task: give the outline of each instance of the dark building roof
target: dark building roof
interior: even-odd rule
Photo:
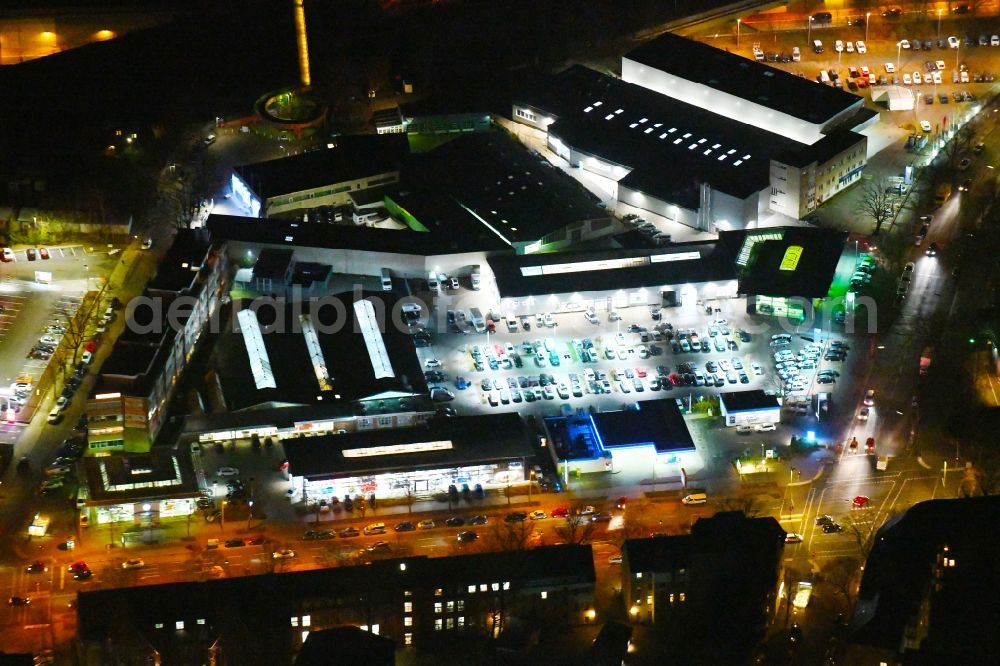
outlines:
[[[393,295],[380,292],[375,294],[362,294],[360,300],[372,301],[375,314],[385,312],[380,334],[392,375],[378,378],[354,307],[353,294],[329,295],[322,300],[291,303],[281,299],[276,299],[277,308],[259,303],[254,307],[276,388],[257,388],[243,333],[238,330],[236,313],[226,319],[226,329],[220,333],[209,365],[218,373],[228,410],[233,411],[273,403],[296,405],[313,405],[323,402],[360,400],[387,393],[406,395],[426,393],[426,383],[409,334],[393,325],[391,315],[397,299]],[[331,381],[329,390],[320,388],[302,327],[300,315],[315,320],[318,343]],[[234,303],[234,312],[243,305]]]
[[[317,150],[278,159],[235,167],[235,171],[262,200],[277,196],[398,170],[410,149],[406,136],[402,134],[385,134],[381,135],[355,135],[338,137],[334,148]]]
[[[511,412],[492,414],[434,418],[419,426],[402,428],[368,430],[361,432],[285,440],[283,444],[291,473],[297,476],[331,478],[352,476],[361,473],[383,473],[401,470],[434,469],[493,461],[521,460],[532,455],[526,427],[519,414]],[[447,442],[449,447],[424,450],[401,451],[397,448],[430,442]],[[366,455],[358,455],[359,450],[387,447],[384,452],[366,451]]]
[[[492,132],[466,135],[425,153],[411,155],[404,173],[401,189],[411,188],[441,192],[469,212],[480,225],[510,243],[531,242],[574,222],[608,217],[607,213],[598,207],[596,199],[578,182],[504,132]]]
[[[720,393],[720,398],[727,412],[734,412],[749,411],[765,409],[780,409],[780,405],[776,397],[759,390],[750,390]]]
[[[820,124],[860,102],[857,96],[830,86],[817,86],[815,82],[723,50],[701,42],[670,33],[666,33],[627,53],[625,58],[773,109],[811,123]]]
[[[162,499],[198,495],[200,491],[188,448],[183,446],[176,449],[169,447],[155,447],[145,454],[127,454],[99,457],[85,457],[80,463],[84,472],[90,503],[96,505],[109,505],[146,499]]]
[[[293,261],[293,250],[287,249],[264,248],[260,252],[253,268],[253,279],[270,279],[280,281],[284,280]]]
[[[579,252],[575,251],[522,255],[498,255],[489,257],[488,261],[495,276],[501,298],[567,293],[587,289],[588,285],[603,290],[632,289],[735,279],[737,275],[729,248],[716,242],[676,243],[662,248],[647,250],[630,250],[622,249]],[[569,264],[581,264],[573,269]]]
[[[603,445],[607,448],[626,447],[653,444],[658,452],[679,451],[691,451],[695,449],[694,443],[683,417],[674,399],[666,398],[636,403],[637,408],[619,411],[599,412],[592,416]]]
[[[229,240],[256,245],[270,245],[290,247],[309,247],[380,252],[423,256],[476,251],[510,250],[509,246],[489,230],[466,226],[462,229],[447,224],[435,229],[438,233],[426,233],[409,230],[394,230],[351,225],[335,225],[231,216],[213,214],[208,217],[207,226],[214,240],[223,241]]]
[[[191,291],[195,288],[196,278],[205,263],[209,263],[214,259],[210,256],[211,244],[208,233],[202,229],[180,229],[176,234],[169,248],[157,265],[156,273],[147,286],[147,290],[176,292]]]
[[[296,262],[291,280],[291,284],[309,288],[315,283],[323,284],[328,280],[332,272],[332,265],[310,262]]]
[[[294,666],[393,666],[395,662],[395,643],[390,639],[353,626],[345,626],[316,631],[311,631],[302,646],[294,662]]]
[[[734,258],[746,257],[746,266],[741,268],[739,290],[741,294],[814,298],[822,298],[827,296],[848,237],[847,232],[809,227],[777,227],[761,229],[719,232],[719,242],[728,246]],[[792,247],[802,248],[795,266],[785,262],[796,250],[788,251]],[[782,270],[783,263],[792,270]]]
[[[1000,520],[1000,496],[921,501],[884,526],[878,533],[865,566],[851,627],[850,642],[897,651],[904,639],[915,639],[926,631],[922,642],[915,652],[913,663],[987,664],[1000,662],[1000,649],[995,636],[1000,616],[1000,544],[995,535]],[[954,559],[954,566],[944,566],[943,558]],[[914,629],[922,618],[921,630]]]
[[[670,572],[689,568],[691,561],[691,535],[682,534],[669,536],[658,536],[636,539],[627,539],[623,546],[623,558],[630,573],[641,572]]]

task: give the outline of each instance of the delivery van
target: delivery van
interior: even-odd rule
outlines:
[[[381,280],[382,290],[387,292],[392,291],[393,287],[392,282],[390,271],[388,268],[382,268],[381,273]]]
[[[708,499],[706,492],[692,492],[686,496],[681,500],[684,505],[698,505],[707,503]]]
[[[438,291],[440,286],[436,272],[429,272],[428,283],[428,290],[433,291]]]

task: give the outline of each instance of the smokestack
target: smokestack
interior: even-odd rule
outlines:
[[[303,89],[308,89],[311,85],[311,80],[304,6],[304,0],[292,0],[294,6],[298,56],[300,72],[300,82]]]

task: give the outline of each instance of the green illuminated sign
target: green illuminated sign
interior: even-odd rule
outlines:
[[[787,271],[794,271],[797,267],[803,251],[803,247],[799,246],[789,246],[786,250],[778,270]]]

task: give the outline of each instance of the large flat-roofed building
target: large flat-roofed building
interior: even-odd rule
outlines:
[[[654,250],[612,250],[547,253],[532,255],[491,255],[488,260],[504,313],[529,314],[539,311],[578,311],[588,308],[600,311],[639,305],[694,307],[695,303],[747,296],[747,308],[760,314],[803,318],[809,302],[829,296],[848,236],[845,232],[807,227],[775,227],[760,229],[722,232],[713,242],[678,243]],[[580,289],[580,274],[586,274],[599,289]]]
[[[89,524],[132,523],[133,529],[123,526],[118,536],[123,543],[160,541],[163,519],[188,516],[196,512],[196,500],[203,497],[189,447],[175,447],[154,447],[149,453],[91,457],[86,457],[79,463],[83,471],[80,496],[82,497],[81,515],[86,516]]]
[[[666,465],[679,472],[681,467],[691,467],[700,462],[693,440],[675,399],[667,398],[636,403],[634,409],[568,416],[546,417],[544,422],[554,456],[563,473],[584,473],[619,472],[629,468],[640,470],[652,470],[655,464]]]
[[[234,303],[234,315],[219,336],[208,368],[217,375],[225,412],[280,406],[299,406],[341,402],[362,404],[366,401],[410,399],[427,392],[425,379],[415,353],[412,339],[404,327],[393,323],[393,311],[398,314],[397,299],[364,293],[329,295],[320,301],[287,302],[282,300],[255,301],[244,309],[244,302]]]
[[[559,170],[503,132],[489,131],[460,136],[427,152],[405,155],[406,136],[396,135],[340,137],[336,148],[236,168],[231,179],[232,196],[247,216],[294,218],[293,231],[280,236],[286,240],[309,234],[309,226],[328,239],[350,234],[345,225],[317,224],[320,215],[308,213],[311,208],[351,205],[355,224],[379,224],[381,231],[401,231],[397,245],[486,248],[497,247],[521,253],[561,247],[583,240],[606,237],[621,231],[622,227],[597,204],[597,199],[573,178]],[[412,231],[429,235],[421,240]],[[371,155],[361,149],[372,144]]]
[[[397,650],[414,651],[461,641],[488,641],[522,622],[534,626],[544,617],[543,629],[562,630],[586,623],[593,614],[595,575],[591,545],[557,545],[517,551],[478,553],[432,558],[421,556],[374,559],[361,565],[213,579],[197,582],[96,589],[80,592],[77,609],[79,639],[89,654],[100,654],[100,663],[215,663],[261,666],[290,665],[310,632],[351,625],[392,640]],[[281,561],[266,557],[267,570],[281,570]]]
[[[450,486],[474,488],[477,484],[486,492],[493,488],[524,483],[527,462],[533,455],[525,423],[516,412],[484,415],[434,418],[415,426],[284,440],[283,444],[295,494],[310,502],[339,497],[374,494],[377,498],[430,496],[448,492]]]
[[[795,218],[804,216],[824,200],[858,178],[866,162],[867,138],[848,127],[838,128],[808,144],[787,135],[779,124],[757,127],[714,112],[710,104],[671,97],[576,65],[517,98],[513,107],[513,120],[546,130],[548,147],[570,164],[607,179],[618,200],[694,228],[712,232],[750,227],[772,212]]]
[[[695,40],[670,33],[666,33],[628,52],[622,59],[622,79],[664,95],[689,103],[738,122],[778,133],[800,143],[813,145],[832,131],[844,128],[853,129],[877,116],[874,112],[864,113],[864,100],[856,95],[800,77]]]
[[[98,373],[98,378],[87,405],[88,427],[88,449],[92,454],[120,451],[147,452],[164,424],[167,407],[207,323],[216,311],[228,280],[228,259],[222,244],[211,243],[205,230],[181,230],[158,265],[156,275],[148,284],[143,296],[132,301],[125,310],[127,324]]]
[[[232,198],[251,216],[268,217],[324,205],[343,205],[349,203],[349,193],[400,181],[400,169],[409,150],[406,137],[398,134],[382,135],[354,135],[337,137],[334,147],[306,152],[302,154],[236,167],[231,178]]]

